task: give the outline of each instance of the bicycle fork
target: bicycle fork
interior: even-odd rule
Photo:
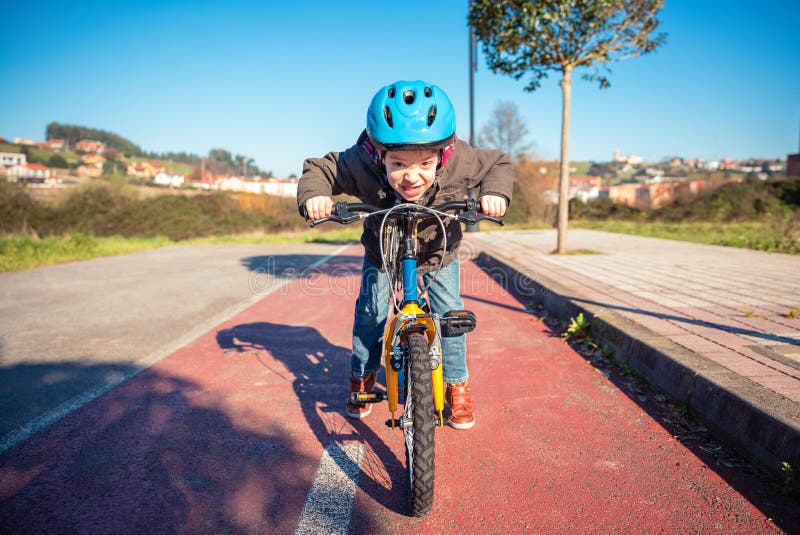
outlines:
[[[404,366],[405,355],[401,342],[407,333],[418,332],[426,334],[429,350],[428,354],[431,371],[432,390],[434,401],[434,407],[437,413],[439,426],[444,426],[443,412],[444,408],[444,388],[442,360],[442,344],[438,317],[427,313],[414,302],[406,304],[397,316],[393,318],[387,330],[384,340],[384,355],[387,391],[386,398],[389,410],[392,416],[390,423],[393,429],[397,424],[396,414],[398,410],[399,386],[399,372]]]

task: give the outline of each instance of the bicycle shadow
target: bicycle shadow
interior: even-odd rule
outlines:
[[[335,447],[344,448],[348,443],[359,442],[364,446],[359,475],[354,482],[363,492],[393,512],[406,515],[407,490],[405,484],[405,473],[402,467],[403,461],[367,423],[347,418],[344,412],[348,389],[350,349],[333,344],[312,327],[287,325],[265,322],[255,322],[233,326],[217,333],[217,343],[225,352],[254,354],[264,366],[291,382],[306,421],[323,448]],[[346,455],[330,455],[346,475],[352,472],[351,467],[343,465],[347,460]],[[376,405],[371,418],[374,425],[382,420],[381,405]],[[281,363],[288,373],[275,369],[273,358]],[[377,382],[385,384],[381,371]]]
[[[0,533],[213,533],[290,532],[296,519],[297,507],[307,490],[308,468],[315,461],[279,423],[271,422],[254,431],[240,424],[249,417],[246,410],[232,411],[215,402],[218,396],[208,390],[206,385],[159,367],[151,367],[0,454]],[[48,363],[0,367],[0,382],[19,377],[48,375],[54,381],[67,381],[74,376],[104,377],[111,374],[137,371],[134,366],[72,363]]]

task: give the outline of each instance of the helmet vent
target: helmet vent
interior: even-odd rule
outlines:
[[[393,120],[391,111],[389,107],[388,106],[384,106],[383,111],[384,117],[387,123],[390,128],[393,127]]]
[[[427,125],[431,126],[434,121],[436,117],[437,111],[436,106],[431,106],[428,112]]]
[[[409,105],[414,103],[416,95],[414,90],[408,89],[403,92],[402,97],[405,104]]]
[[[394,86],[388,89],[388,98],[394,98],[396,90]]]
[[[426,86],[424,89],[424,96],[428,98],[429,98],[432,96],[432,92],[431,88]]]

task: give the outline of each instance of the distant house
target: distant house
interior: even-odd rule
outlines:
[[[272,178],[262,182],[263,186],[263,193],[282,197],[297,198],[298,183],[298,179],[292,178],[285,180],[281,180]]]
[[[27,164],[26,155],[23,153],[0,153],[0,167],[6,168],[14,166],[23,166]]]
[[[638,165],[644,163],[644,158],[640,156],[636,155],[621,155],[619,149],[615,149],[613,155],[613,161],[619,163],[623,163],[631,165]]]
[[[140,178],[147,178],[149,179],[155,177],[155,175],[164,171],[164,166],[161,162],[151,160],[149,161],[127,163],[126,169],[127,175]]]
[[[667,164],[671,167],[679,167],[683,166],[684,163],[682,158],[678,157],[673,157]]]
[[[74,145],[75,150],[83,151],[89,153],[95,153],[102,154],[106,149],[106,144],[98,141],[90,140],[81,140]]]
[[[219,190],[218,183],[213,174],[209,171],[205,171],[204,176],[199,179],[190,181],[193,188],[207,190]]]
[[[97,178],[102,176],[103,172],[102,165],[99,167],[95,165],[81,165],[77,167],[76,171],[79,176]]]
[[[14,140],[14,144],[23,145],[35,145],[35,143],[31,138],[23,137],[16,137]]]
[[[248,178],[232,176],[218,176],[216,182],[218,190],[237,191],[258,194],[274,195],[284,197],[297,197],[298,179],[281,180],[273,178],[266,179],[258,177],[254,178]],[[192,185],[195,187],[202,187],[198,185]]]
[[[637,202],[637,190],[640,185],[638,184],[620,184],[608,187],[608,197],[613,202],[617,204],[623,204],[629,206],[636,206]]]
[[[583,203],[599,197],[600,188],[602,185],[602,178],[598,176],[570,176],[569,181],[569,198],[579,198]],[[557,195],[554,197],[557,199]]]
[[[103,165],[106,161],[105,157],[99,154],[95,153],[90,153],[82,156],[81,160],[85,165],[97,167],[102,169]]]
[[[64,149],[65,143],[65,139],[50,139],[45,142],[51,150],[59,151]]]
[[[158,185],[173,187],[179,187],[185,182],[185,177],[181,175],[171,175],[165,172],[158,172],[154,177],[153,182]]]
[[[31,183],[42,183],[51,178],[51,170],[47,166],[36,163],[28,163],[23,165],[17,165],[10,167],[7,171],[7,177],[11,180],[18,182]]]

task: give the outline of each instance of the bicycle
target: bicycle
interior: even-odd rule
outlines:
[[[443,250],[447,247],[445,227],[441,217],[452,218],[464,224],[474,224],[481,220],[488,220],[503,225],[503,219],[479,214],[477,200],[450,202],[434,207],[426,207],[407,202],[383,210],[369,204],[337,202],[330,217],[309,221],[311,228],[327,221],[350,224],[368,217],[383,215],[379,234],[382,258],[394,306],[395,317],[388,321],[384,337],[384,361],[386,376],[386,391],[353,392],[350,400],[355,403],[376,403],[387,401],[391,418],[386,422],[389,427],[401,429],[404,433],[409,507],[411,516],[423,516],[429,512],[433,504],[435,455],[435,426],[444,427],[444,386],[442,364],[442,336],[465,334],[474,330],[477,321],[473,312],[465,310],[453,310],[441,316],[432,312],[424,297],[443,265],[443,254],[432,280],[420,291],[417,282],[417,249],[416,236],[417,224],[426,217],[436,218],[443,233]],[[403,414],[397,419],[400,387],[403,391]],[[398,300],[397,293],[402,293],[402,300]]]

